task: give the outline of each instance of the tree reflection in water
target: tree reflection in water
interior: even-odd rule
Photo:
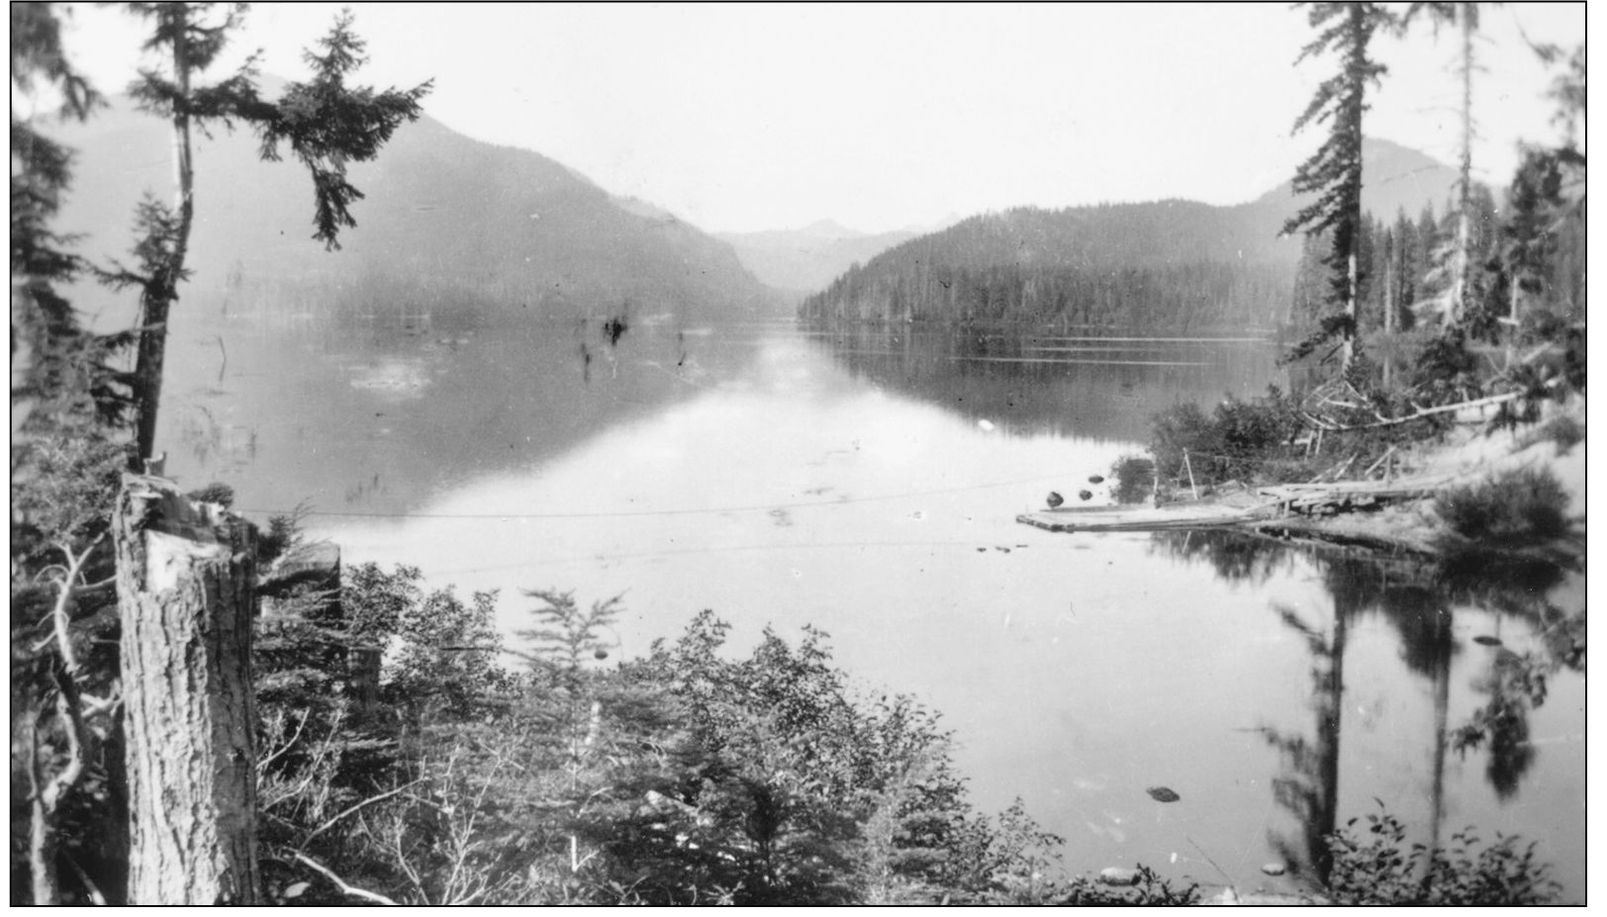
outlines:
[[[1364,614],[1381,614],[1398,634],[1402,662],[1432,685],[1434,720],[1428,845],[1437,848],[1442,840],[1447,748],[1462,752],[1488,744],[1486,778],[1500,799],[1512,798],[1535,759],[1528,715],[1545,701],[1548,676],[1563,668],[1584,672],[1584,612],[1565,613],[1548,597],[1574,568],[1567,562],[1492,556],[1439,559],[1387,554],[1223,530],[1154,533],[1156,548],[1171,557],[1209,564],[1225,581],[1261,584],[1299,559],[1315,569],[1334,605],[1330,621],[1313,623],[1289,607],[1273,605],[1281,623],[1301,636],[1311,656],[1313,731],[1308,735],[1263,728],[1267,741],[1280,752],[1282,773],[1273,782],[1274,800],[1302,826],[1297,840],[1275,836],[1269,841],[1291,865],[1325,883],[1333,864],[1326,839],[1336,830],[1345,654],[1351,627]],[[1466,724],[1451,729],[1447,721],[1452,657],[1465,649],[1453,639],[1453,619],[1456,608],[1480,609],[1530,625],[1541,637],[1545,652],[1519,654],[1503,647],[1492,653],[1487,673],[1475,681],[1473,689],[1490,697]]]

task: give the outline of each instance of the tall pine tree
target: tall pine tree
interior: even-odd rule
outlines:
[[[1390,14],[1376,3],[1309,3],[1309,22],[1319,35],[1304,47],[1297,61],[1332,52],[1339,57],[1339,72],[1322,82],[1308,107],[1294,124],[1297,132],[1314,123],[1330,123],[1330,134],[1316,152],[1298,167],[1293,183],[1295,193],[1315,193],[1319,196],[1286,222],[1283,232],[1328,233],[1332,244],[1324,262],[1330,272],[1328,311],[1316,332],[1294,348],[1290,358],[1303,358],[1328,341],[1338,338],[1343,371],[1348,374],[1354,363],[1360,281],[1359,247],[1362,227],[1362,126],[1367,86],[1378,81],[1387,68],[1368,57],[1368,46],[1377,28],[1390,21]]]

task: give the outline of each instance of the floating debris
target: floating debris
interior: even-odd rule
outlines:
[[[1096,474],[1088,477],[1088,482],[1095,485],[1103,483],[1106,479],[1101,475]]]
[[[1148,787],[1146,791],[1150,797],[1159,802],[1164,803],[1169,803],[1179,801],[1181,797],[1176,792],[1169,788],[1164,786]]]
[[[1474,642],[1481,645],[1494,647],[1503,645],[1503,641],[1497,637],[1486,635],[1480,635],[1472,638]]]
[[[1064,498],[1057,492],[1051,491],[1047,498],[1047,505],[1051,508],[1057,508],[1064,504]]]
[[[1261,871],[1265,874],[1271,876],[1280,876],[1286,873],[1286,865],[1280,862],[1272,862],[1266,864],[1261,867]]]

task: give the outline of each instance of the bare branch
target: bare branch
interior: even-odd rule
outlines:
[[[351,806],[334,816],[310,833],[307,837],[302,840],[300,847],[304,849],[313,839],[345,818],[370,805],[401,793],[407,789],[425,779],[421,777],[380,794],[361,801]]]
[[[326,867],[302,853],[296,851],[292,858],[312,869],[336,885],[341,892],[349,896],[359,898],[383,905],[392,906],[399,906],[397,902],[383,895],[353,886],[347,883]]]

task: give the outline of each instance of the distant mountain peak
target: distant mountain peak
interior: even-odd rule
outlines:
[[[1380,220],[1391,220],[1403,209],[1411,219],[1417,217],[1425,203],[1432,204],[1436,212],[1443,212],[1456,180],[1456,171],[1444,163],[1420,151],[1383,138],[1367,137],[1363,139],[1363,209]],[[1287,209],[1291,215],[1297,210],[1292,184],[1286,181],[1278,187],[1265,193],[1253,203]]]

